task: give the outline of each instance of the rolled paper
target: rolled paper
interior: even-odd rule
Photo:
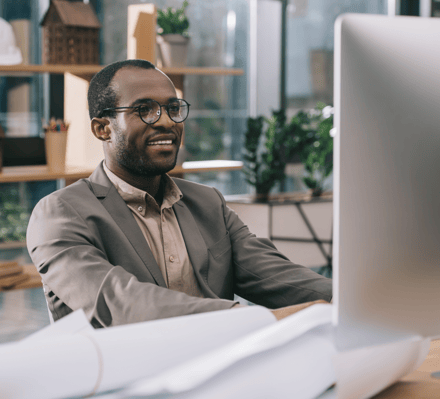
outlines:
[[[160,320],[58,336],[52,336],[45,340],[40,336],[38,340],[26,340],[16,343],[0,345],[0,375],[1,397],[11,399],[48,399],[78,397],[120,388],[138,379],[153,376],[171,367],[200,355],[212,349],[226,344],[237,338],[275,322],[275,317],[268,309],[256,306],[233,309]]]

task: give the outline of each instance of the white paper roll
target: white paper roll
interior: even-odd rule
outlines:
[[[261,307],[254,306],[234,309],[127,325],[101,330],[88,331],[70,335],[52,336],[45,341],[40,335],[38,340],[27,340],[11,344],[0,345],[0,399],[50,399],[88,395],[95,391],[101,392],[122,387],[140,378],[152,376],[170,367],[181,363],[212,349],[228,343],[237,338],[275,322],[275,318],[269,310]]]
[[[27,398],[44,399],[59,398],[69,396],[84,396],[92,392],[99,375],[99,360],[94,345],[86,336],[76,335],[62,336],[49,340],[34,342],[19,342],[0,346],[0,397],[4,399],[23,399]]]

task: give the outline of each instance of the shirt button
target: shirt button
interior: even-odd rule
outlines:
[[[142,212],[143,211],[143,207],[141,206],[139,206],[138,209],[139,212]]]
[[[172,256],[169,257],[170,262],[174,262],[174,257]]]

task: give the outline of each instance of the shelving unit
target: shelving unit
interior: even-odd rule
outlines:
[[[22,76],[23,73],[30,74],[39,74],[43,73],[58,74],[62,74],[69,73],[75,75],[93,75],[100,71],[105,66],[99,65],[51,65],[47,64],[43,65],[27,64],[20,64],[16,65],[0,65],[0,74],[10,76],[18,75]],[[232,75],[239,76],[244,74],[243,69],[233,68],[209,67],[195,67],[173,68],[167,68],[165,67],[160,69],[168,75]]]
[[[49,172],[46,167],[44,172],[41,167],[25,168],[5,168],[0,175],[0,183],[16,181],[49,180],[63,178],[70,182],[89,176],[91,172],[103,157],[102,147],[100,142],[94,138],[90,131],[90,125],[87,106],[87,94],[88,84],[92,76],[104,67],[100,65],[28,65],[21,64],[12,66],[0,65],[0,75],[13,76],[48,73],[53,74],[63,74],[65,81],[65,102],[64,107],[65,119],[71,123],[69,130],[67,149],[67,167],[66,172],[60,174]],[[162,68],[163,72],[170,76],[177,86],[183,90],[183,76],[188,75],[229,75],[238,76],[243,74],[243,70],[235,68],[205,67],[186,67],[182,68]],[[181,175],[188,172],[176,169],[174,175]],[[215,169],[219,171],[225,168],[220,168]],[[190,172],[196,173],[197,169]]]
[[[19,65],[0,65],[0,75],[9,76],[30,76],[34,74],[64,74],[64,119],[70,123],[67,145],[66,164],[66,169],[64,173],[57,173],[49,172],[47,167],[36,167],[4,168],[0,175],[0,183],[23,181],[65,179],[67,184],[89,175],[104,157],[102,145],[91,133],[87,102],[87,91],[91,77],[105,67],[101,65],[55,65],[45,64],[41,65],[21,64]],[[138,58],[145,59],[155,63],[156,59],[155,51],[156,47],[156,9],[154,4],[129,5],[127,29],[128,34],[127,55],[129,59]],[[197,67],[167,68],[159,68],[171,78],[179,94],[183,96],[184,76],[189,75],[224,75],[237,76],[245,74],[242,69],[234,68],[210,67]],[[225,166],[229,161],[222,165],[217,163],[214,167],[199,166],[189,169],[179,166],[170,173],[177,176],[187,173],[195,173],[203,171],[220,171],[241,169],[241,166]]]
[[[67,166],[63,172],[53,172],[49,170],[47,166],[21,166],[17,167],[5,167],[0,174],[0,183],[7,183],[33,181],[39,181],[65,179],[68,185],[79,179],[89,177],[93,172],[94,168],[84,168],[71,166]],[[169,174],[178,177],[188,173],[197,173],[214,171],[219,172],[223,171],[240,170],[242,167],[242,161],[217,160],[218,161],[208,161],[186,162],[181,165],[176,166]]]

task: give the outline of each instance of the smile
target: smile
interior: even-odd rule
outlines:
[[[148,143],[147,145],[151,146],[156,145],[170,145],[174,142],[171,140],[159,140],[161,141],[156,141]]]

